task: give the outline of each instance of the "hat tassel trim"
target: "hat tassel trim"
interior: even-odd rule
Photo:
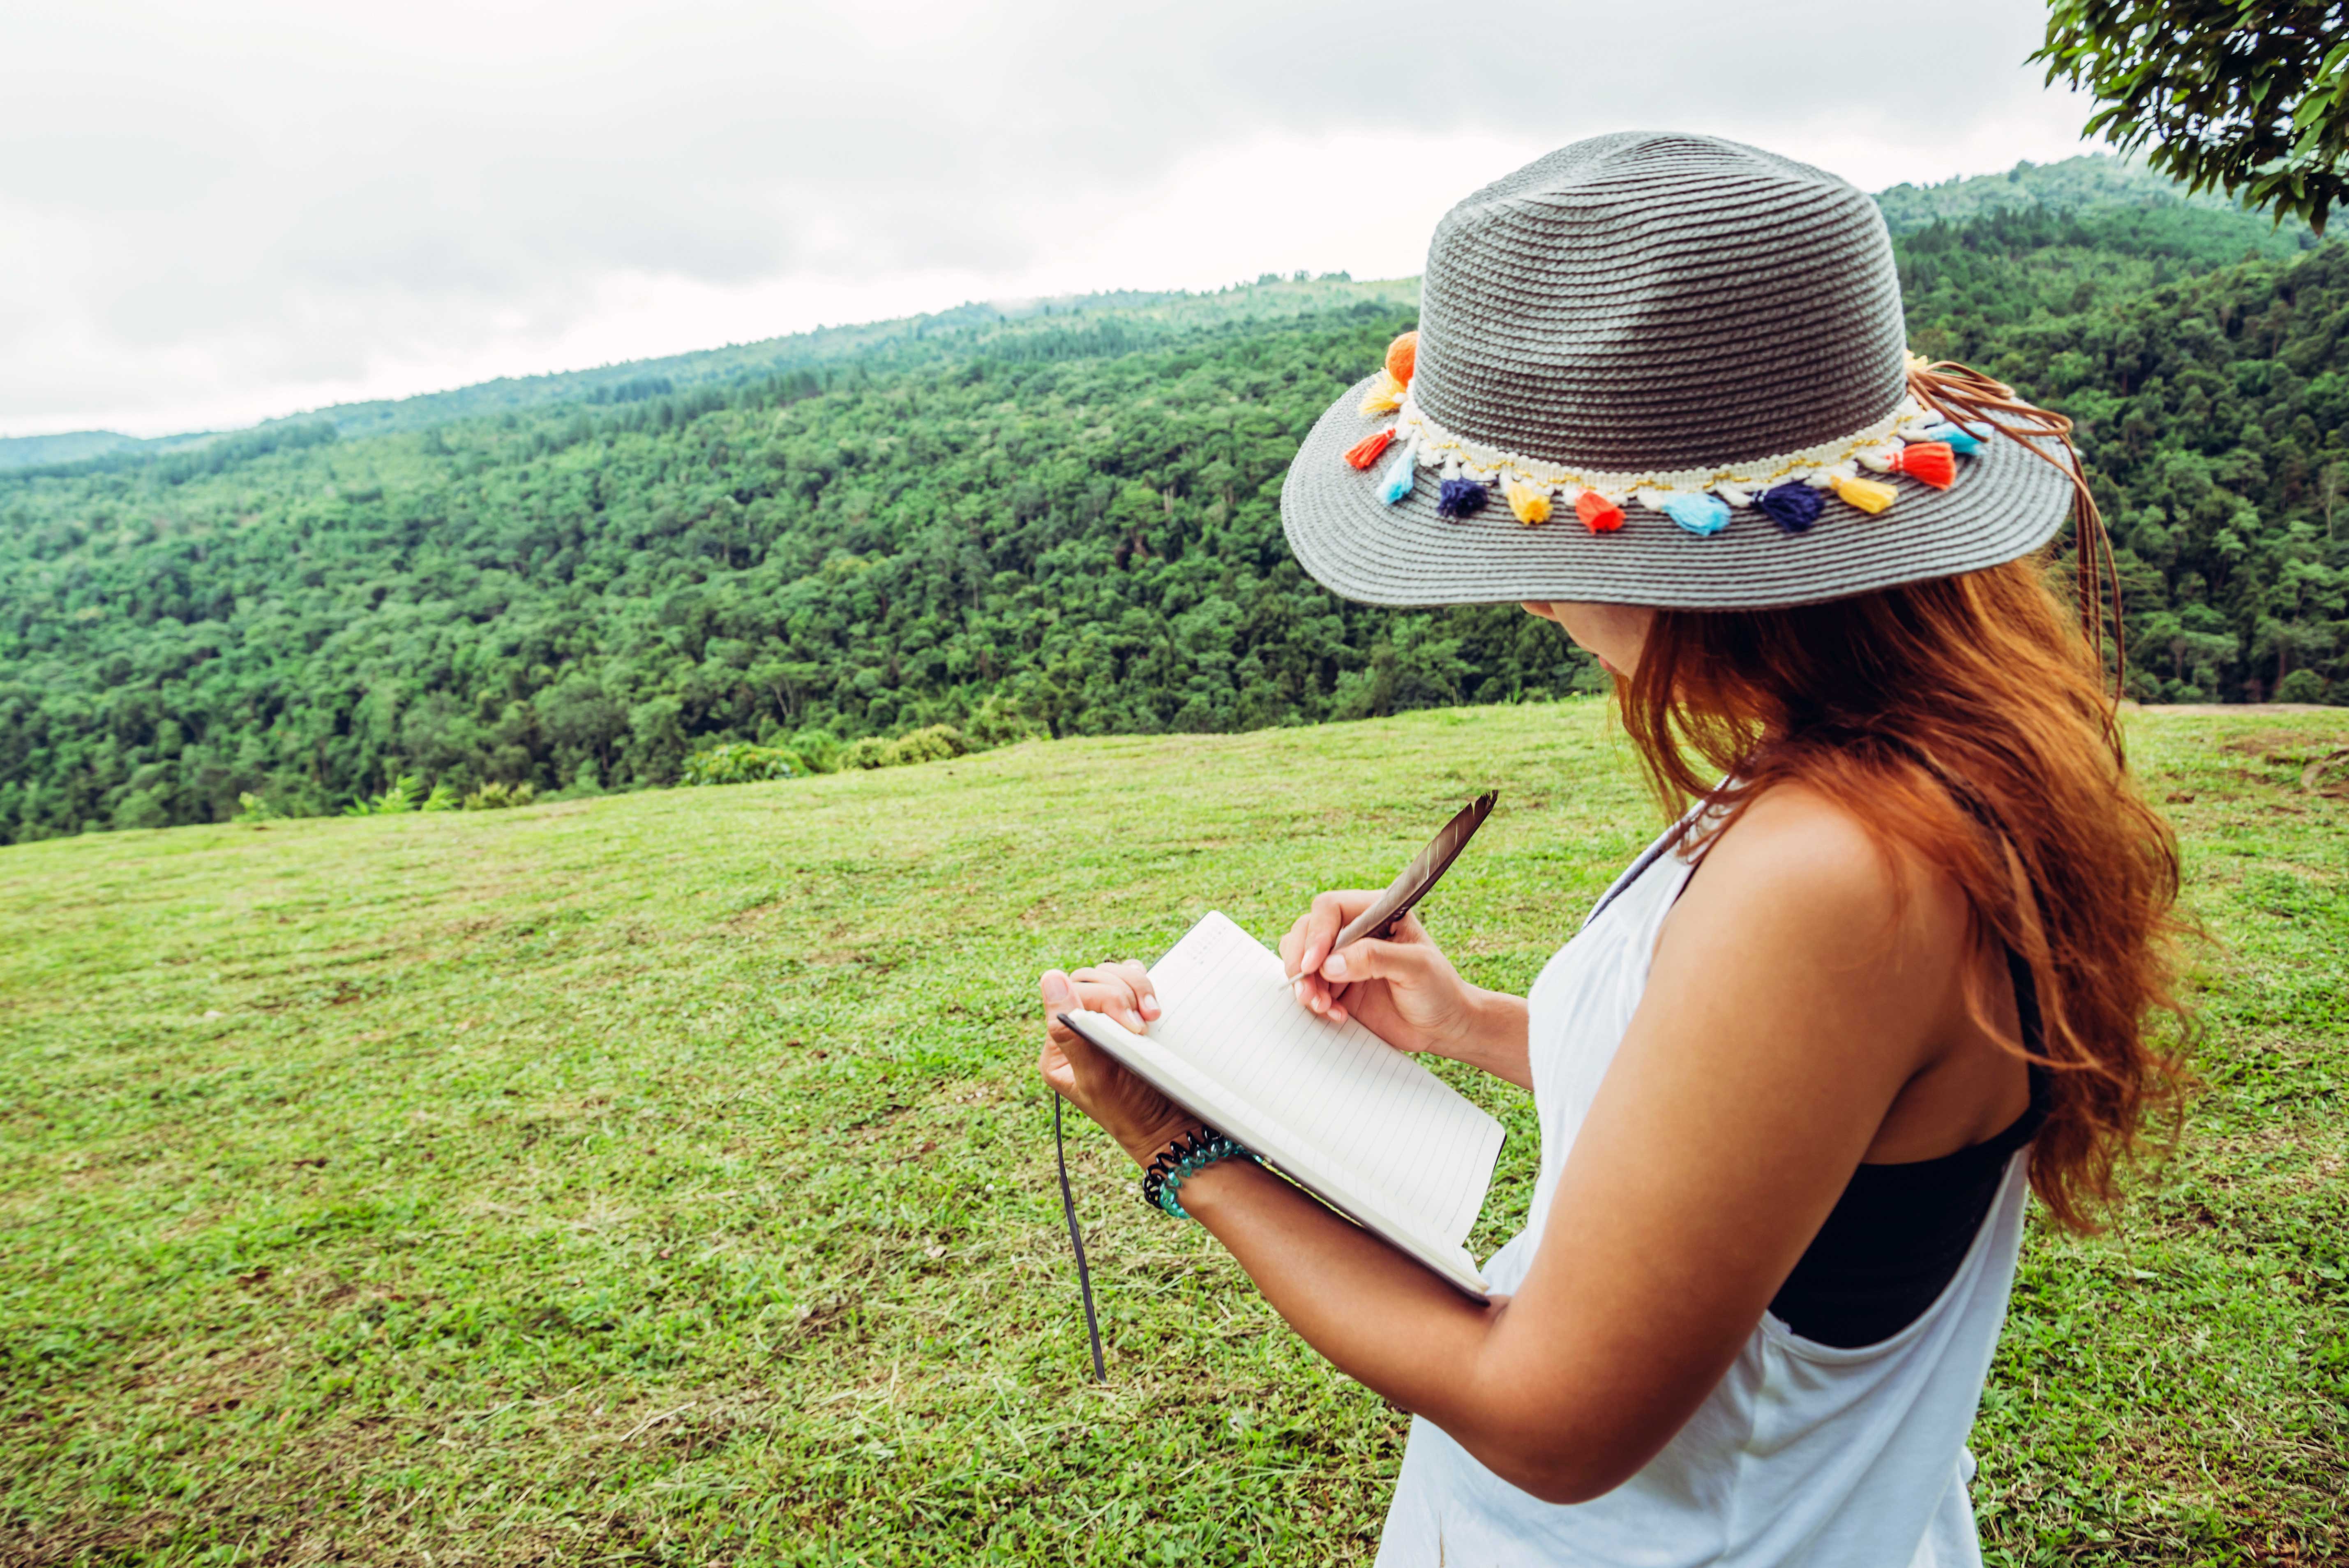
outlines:
[[[1458,520],[1484,511],[1495,490],[1519,523],[1533,527],[1550,521],[1557,497],[1594,533],[1621,529],[1627,499],[1664,515],[1692,534],[1709,538],[1730,525],[1732,510],[1758,509],[1789,534],[1807,531],[1824,508],[1823,490],[1871,515],[1889,510],[1899,497],[1898,488],[1862,473],[1906,474],[1933,489],[1946,489],[1956,480],[1956,457],[1973,455],[1994,430],[1986,420],[1956,420],[1931,390],[1940,381],[1916,382],[1922,361],[1910,357],[1911,388],[1885,418],[1850,436],[1794,453],[1714,469],[1640,473],[1578,472],[1466,439],[1445,430],[1416,405],[1412,389],[1419,335],[1411,331],[1395,339],[1360,407],[1365,417],[1393,413],[1396,421],[1355,443],[1343,454],[1350,466],[1366,472],[1394,446],[1402,449],[1378,481],[1381,500],[1396,505],[1413,494],[1419,468],[1439,470],[1438,516]]]
[[[1733,509],[1758,508],[1790,533],[1806,530],[1818,515],[1823,490],[1871,515],[1889,509],[1901,492],[1872,475],[1904,474],[1938,490],[1955,482],[1957,456],[1972,454],[1991,431],[1955,426],[1907,395],[1884,419],[1838,440],[1777,457],[1708,469],[1635,473],[1573,470],[1466,439],[1444,428],[1415,404],[1411,390],[1383,372],[1371,403],[1395,395],[1396,421],[1347,451],[1347,461],[1362,469],[1394,445],[1403,452],[1381,482],[1381,498],[1392,505],[1406,497],[1420,468],[1438,470],[1438,515],[1454,519],[1475,515],[1496,491],[1518,521],[1531,527],[1551,519],[1554,501],[1563,502],[1596,532],[1619,529],[1627,500],[1665,515],[1692,534],[1709,537],[1728,527]],[[1814,492],[1798,500],[1797,488]]]

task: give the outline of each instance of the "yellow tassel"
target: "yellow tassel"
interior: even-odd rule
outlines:
[[[1892,485],[1871,480],[1834,475],[1830,482],[1836,493],[1848,504],[1872,514],[1880,513],[1889,508],[1897,498],[1898,492]]]
[[[1551,504],[1548,492],[1544,489],[1524,481],[1513,480],[1504,485],[1504,493],[1516,518],[1522,524],[1532,526],[1546,522],[1551,517]]]
[[[1367,417],[1399,409],[1403,397],[1404,386],[1383,368],[1361,406],[1361,413]]]

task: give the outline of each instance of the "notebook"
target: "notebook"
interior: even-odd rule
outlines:
[[[1298,1004],[1280,959],[1222,913],[1210,913],[1149,970],[1163,1014],[1140,1036],[1098,1012],[1074,1011],[1063,1016],[1070,1026],[1190,1112],[1233,1138],[1332,1208],[1407,1253],[1464,1293],[1483,1297],[1485,1284],[1464,1243],[1483,1204],[1505,1133],[1500,1124],[1404,1053],[1391,1047],[1352,1018],[1335,1024]]]

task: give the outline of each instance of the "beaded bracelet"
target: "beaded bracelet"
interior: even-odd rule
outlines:
[[[1176,1198],[1182,1181],[1217,1162],[1237,1157],[1258,1162],[1258,1156],[1212,1128],[1204,1125],[1176,1140],[1154,1158],[1145,1171],[1142,1184],[1142,1202],[1179,1220],[1191,1218]]]

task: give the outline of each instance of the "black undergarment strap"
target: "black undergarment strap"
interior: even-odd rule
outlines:
[[[1076,1262],[1096,1382],[1106,1383],[1105,1367],[1084,1247],[1075,1212],[1066,1162],[1062,1127],[1061,1097],[1055,1091],[1053,1099],[1056,1158],[1065,1218]]]

